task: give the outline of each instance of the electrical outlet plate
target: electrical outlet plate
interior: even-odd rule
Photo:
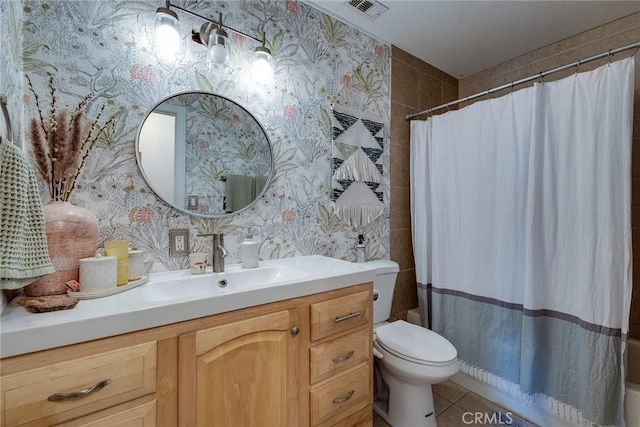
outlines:
[[[187,256],[189,253],[189,229],[173,229],[169,231],[169,253],[170,257]]]

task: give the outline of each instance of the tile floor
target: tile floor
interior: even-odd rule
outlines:
[[[466,415],[463,419],[463,415],[468,412],[478,413],[487,413],[489,417],[495,412],[500,412],[505,413],[509,412],[506,408],[483,398],[451,381],[447,381],[442,383],[433,385],[434,403],[438,427],[485,426],[493,426],[508,425],[520,427],[537,427],[537,425],[526,420],[516,414],[512,413],[513,418],[518,417],[511,424],[507,424],[508,418],[503,418],[501,423],[492,423],[486,424],[481,422],[475,423],[472,415]],[[379,415],[374,412],[373,427],[389,427],[389,424],[384,421]]]

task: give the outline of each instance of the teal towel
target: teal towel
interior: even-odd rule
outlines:
[[[256,199],[260,194],[265,186],[267,182],[267,177],[263,176],[255,176],[253,180],[253,199]]]
[[[227,175],[226,182],[226,210],[230,212],[237,212],[250,204],[254,199],[253,191],[254,181],[253,177],[242,175]]]
[[[51,263],[48,251],[37,177],[29,161],[19,148],[0,137],[0,196],[0,289],[15,289],[22,288],[40,277],[48,274],[55,273],[55,268]]]

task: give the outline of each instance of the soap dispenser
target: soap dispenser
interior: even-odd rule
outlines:
[[[248,226],[248,231],[243,242],[241,244],[240,248],[240,252],[241,268],[257,268],[259,263],[259,258],[258,253],[259,249],[258,244],[253,238],[251,227],[252,226]]]
[[[364,237],[361,233],[359,236],[358,234],[358,243],[356,246],[356,262],[359,263],[363,263],[366,261],[365,256],[365,242]]]

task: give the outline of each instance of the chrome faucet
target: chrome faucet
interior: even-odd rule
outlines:
[[[212,259],[212,268],[214,273],[224,272],[225,263],[223,259],[227,256],[227,252],[224,246],[224,234],[220,233],[213,233],[211,234],[201,234],[198,236],[213,236]]]

